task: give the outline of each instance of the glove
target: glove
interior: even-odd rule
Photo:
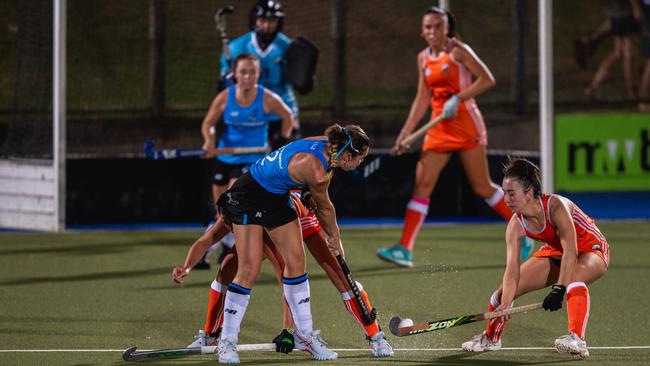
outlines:
[[[287,328],[282,330],[280,334],[274,338],[272,342],[276,344],[276,352],[289,353],[294,349],[294,338],[293,333],[294,333],[293,329]]]
[[[550,311],[555,311],[561,309],[563,300],[566,290],[566,286],[560,285],[555,284],[551,286],[551,291],[545,298],[543,302],[543,309]]]
[[[454,95],[448,99],[444,104],[442,114],[445,119],[454,117],[457,113],[459,102],[460,104],[460,99],[455,95]]]

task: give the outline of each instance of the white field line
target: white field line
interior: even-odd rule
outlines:
[[[90,352],[123,352],[125,349],[0,349],[0,353],[17,353],[58,352],[64,353],[67,352]],[[400,348],[394,350],[398,352],[436,352],[457,351],[461,351],[461,348]],[[642,349],[650,349],[650,345],[641,345],[639,346],[589,346],[589,350],[619,350]],[[515,351],[520,350],[554,350],[554,347],[505,347],[500,350],[511,350]],[[339,349],[333,349],[334,351],[341,352],[359,352],[368,351],[368,349],[364,348],[359,349],[355,348],[343,348]],[[153,349],[138,349],[138,351],[150,351]]]

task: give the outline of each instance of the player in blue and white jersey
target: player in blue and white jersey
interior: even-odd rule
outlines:
[[[291,39],[281,32],[284,21],[284,11],[279,1],[275,0],[258,0],[252,9],[250,15],[250,25],[251,31],[231,41],[228,46],[231,60],[244,53],[255,54],[260,59],[261,71],[259,83],[281,97],[285,104],[289,107],[294,118],[294,136],[298,135],[299,126],[298,117],[298,107],[292,86],[286,80],[284,68],[285,64],[285,53],[291,43]],[[274,115],[270,116],[269,135],[272,147],[275,150],[289,141],[281,135],[281,116]],[[224,77],[232,69],[229,61],[222,53],[221,60],[221,76]]]
[[[212,193],[215,202],[224,191],[256,161],[265,155],[263,153],[219,155],[215,155],[215,148],[259,147],[263,148],[268,146],[268,125],[271,115],[280,116],[283,136],[289,137],[292,127],[292,118],[291,111],[277,95],[259,84],[260,66],[259,59],[254,55],[245,53],[236,57],[234,64],[235,68],[234,75],[237,83],[220,92],[213,101],[202,123],[201,130],[204,141],[203,148],[206,158],[214,158],[212,177]],[[234,241],[231,236],[221,241],[228,247],[232,247]],[[223,116],[223,128],[215,128],[217,121]],[[210,267],[206,262],[203,267]]]
[[[309,188],[316,206],[315,213],[321,226],[327,235],[327,246],[334,253],[343,253],[334,207],[329,198],[328,191],[332,169],[352,170],[358,167],[368,153],[369,139],[360,126],[350,125],[343,127],[335,123],[325,131],[325,136],[314,137],[295,141],[269,154],[252,165],[250,171],[238,179],[219,199],[217,203],[223,216],[231,223],[237,245],[238,263],[237,274],[228,287],[225,299],[223,328],[219,342],[219,361],[225,363],[240,362],[236,349],[240,325],[249,302],[251,290],[263,260],[263,232],[267,232],[277,247],[285,262],[283,277],[283,287],[285,298],[293,316],[296,330],[295,339],[298,348],[309,347],[314,358],[322,360],[337,359],[337,354],[327,348],[318,331],[313,329],[310,301],[310,293],[304,249],[302,245],[301,227],[296,212],[290,204],[290,190],[296,188]]]

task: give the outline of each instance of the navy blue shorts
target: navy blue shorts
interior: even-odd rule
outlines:
[[[290,198],[289,191],[285,194],[275,194],[270,192],[265,189],[252,177],[250,173],[246,173],[234,183],[232,187],[220,196],[217,203],[221,215],[234,224],[245,225],[258,225],[269,228],[280,226],[284,225],[298,218],[297,214]]]
[[[211,166],[211,170],[212,184],[215,185],[224,186],[229,184],[231,179],[236,179],[238,178],[248,171],[250,164],[231,164],[225,163],[216,158],[214,158]]]

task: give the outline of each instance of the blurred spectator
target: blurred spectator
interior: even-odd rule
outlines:
[[[650,112],[650,0],[641,0],[641,4],[643,12],[644,21],[643,22],[643,33],[642,48],[645,61],[645,65],[641,82],[639,95],[641,100],[639,104],[640,111],[646,112]]]
[[[611,52],[601,62],[590,84],[585,90],[584,95],[590,99],[597,97],[597,90],[600,85],[607,77],[613,65],[620,60],[622,64],[624,78],[626,86],[627,97],[636,99],[637,93],[634,60],[634,45],[632,37],[639,29],[639,22],[642,16],[638,0],[603,0],[604,10],[607,21],[601,25],[595,33],[578,41],[574,44],[576,51],[576,60],[581,67],[586,67],[588,59],[596,46],[601,40],[610,35],[614,37],[614,46]]]

